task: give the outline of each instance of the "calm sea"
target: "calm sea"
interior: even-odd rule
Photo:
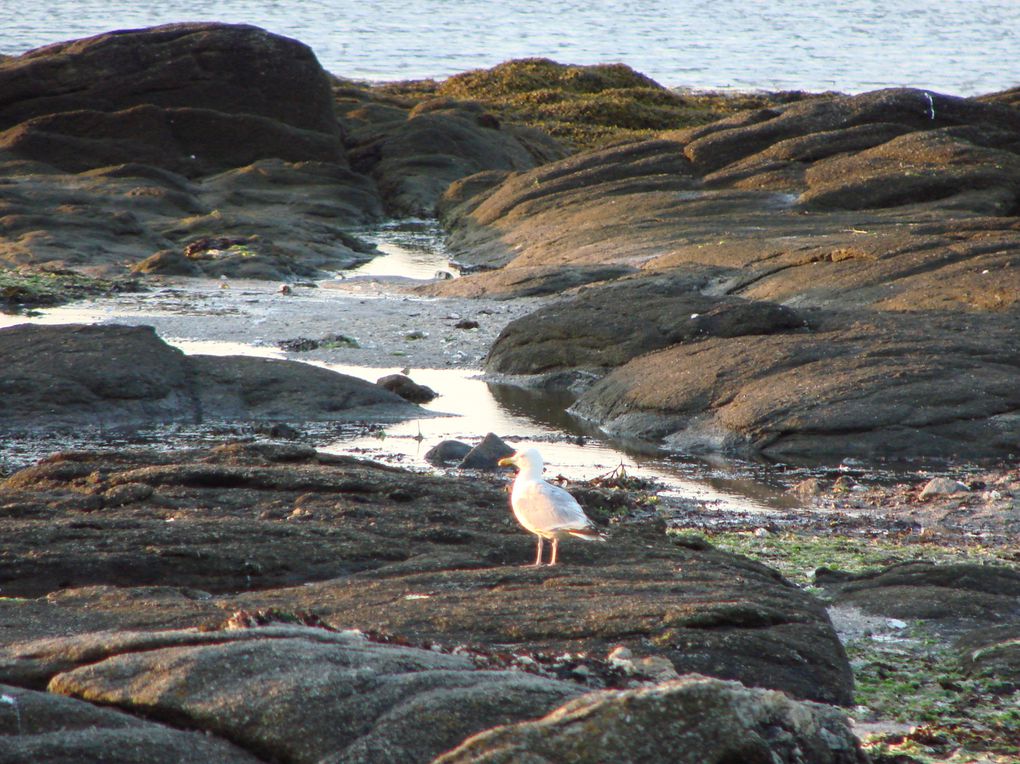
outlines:
[[[185,20],[212,20],[249,23],[301,40],[312,47],[326,69],[343,77],[376,80],[440,77],[518,57],[544,56],[566,63],[624,62],[668,86],[700,88],[837,90],[854,93],[889,86],[917,86],[962,96],[993,92],[1020,84],[1020,2],[1016,0],[703,0],[565,0],[303,0],[162,0],[158,3],[118,0],[0,0],[0,53],[15,54],[48,43],[86,36],[117,28],[131,28]]]

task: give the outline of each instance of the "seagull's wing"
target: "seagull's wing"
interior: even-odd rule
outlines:
[[[513,503],[515,511],[521,518],[523,522],[538,530],[549,531],[558,530],[587,529],[593,525],[573,496],[566,490],[543,481],[530,481],[516,489]]]

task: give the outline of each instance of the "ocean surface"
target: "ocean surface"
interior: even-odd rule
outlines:
[[[0,53],[17,54],[42,45],[108,31],[182,21],[210,20],[252,24],[308,43],[326,69],[343,77],[372,80],[442,77],[514,58],[539,56],[577,65],[621,61],[667,86],[698,89],[839,91],[854,93],[892,86],[915,86],[955,95],[978,95],[1020,85],[1020,2],[1016,0],[844,0],[829,4],[814,0],[568,0],[556,3],[533,0],[306,0],[163,0],[159,3],[117,0],[0,0]]]

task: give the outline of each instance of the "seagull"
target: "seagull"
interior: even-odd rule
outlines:
[[[542,479],[543,459],[535,448],[518,451],[498,462],[499,466],[516,466],[518,470],[511,493],[511,506],[514,514],[521,526],[538,537],[537,552],[533,566],[542,566],[543,541],[548,538],[553,543],[549,566],[556,565],[559,539],[571,536],[591,541],[606,541],[572,495],[562,488],[550,484]]]

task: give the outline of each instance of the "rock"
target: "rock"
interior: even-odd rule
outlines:
[[[637,524],[619,524],[609,544],[570,546],[555,569],[520,567],[533,551],[533,540],[511,517],[503,482],[479,473],[467,479],[417,474],[348,457],[319,453],[301,444],[232,444],[216,448],[166,452],[120,451],[64,453],[15,473],[0,484],[0,512],[4,517],[4,554],[0,559],[0,588],[6,598],[26,597],[4,608],[5,639],[0,647],[0,681],[40,688],[55,674],[118,653],[148,652],[147,648],[117,646],[123,632],[208,627],[235,611],[315,614],[318,623],[390,635],[413,644],[476,645],[500,654],[577,656],[549,675],[595,682],[603,671],[582,679],[571,672],[618,646],[670,662],[678,673],[698,672],[781,690],[799,697],[846,705],[853,701],[852,682],[847,660],[822,603],[758,563],[699,544],[676,545],[658,529]],[[84,514],[65,503],[70,497],[99,498],[109,489],[130,484],[152,487],[149,498]],[[61,645],[21,644],[84,631],[102,632],[71,655]],[[301,521],[288,517],[298,507]]]
[[[462,442],[454,440],[444,440],[429,450],[425,455],[426,461],[437,466],[452,463],[460,463],[468,453],[472,450],[472,446]]]
[[[1020,571],[1005,567],[968,564],[935,565],[923,562],[912,562],[892,566],[883,570],[853,575],[840,581],[840,577],[823,576],[816,571],[816,584],[833,591],[835,604],[855,606],[874,614],[901,619],[925,619],[952,622],[966,620],[971,622],[995,624],[1007,620],[1020,621],[1020,607],[1016,604],[1020,592]]]
[[[688,763],[744,761],[861,764],[868,761],[843,714],[825,705],[795,702],[781,693],[747,689],[741,685],[693,675],[646,689],[593,693],[572,701],[540,719],[501,727],[479,733],[454,750],[438,758],[434,764],[527,762],[629,763],[667,761]]]
[[[422,102],[408,110],[393,108],[392,101],[383,109],[378,108],[371,93],[350,86],[338,104],[342,123],[345,128],[353,167],[375,178],[386,201],[388,211],[396,216],[433,215],[439,199],[452,182],[481,171],[518,171],[530,169],[545,161],[562,158],[567,152],[557,141],[535,129],[494,123],[479,103],[440,99]]]
[[[377,379],[376,384],[388,390],[413,403],[427,403],[438,397],[438,393],[426,386],[418,384],[404,374],[391,374]]]
[[[964,635],[955,646],[961,657],[961,663],[967,675],[996,683],[996,693],[1004,694],[1020,690],[1020,622],[1006,625],[992,626],[971,631]]]
[[[0,63],[0,91],[6,95],[0,118],[0,145],[22,156],[74,172],[127,162],[142,162],[192,176],[243,166],[262,158],[345,162],[339,131],[333,115],[329,82],[309,47],[251,26],[195,23],[116,32],[40,48]]]
[[[761,452],[778,459],[806,459],[903,455],[1002,455],[1014,450],[1020,419],[1010,413],[1020,401],[1020,390],[1008,389],[1002,361],[1020,348],[1009,343],[1016,330],[1001,316],[931,314],[913,317],[876,314],[850,322],[843,316],[814,316],[812,331],[726,338],[679,344],[632,359],[595,384],[575,402],[572,412],[600,423],[608,433],[663,440],[668,447],[682,451],[727,450],[746,453]],[[847,439],[847,428],[855,429],[855,437]],[[970,394],[960,397],[957,392],[965,387]]]
[[[495,470],[499,468],[498,461],[503,458],[514,453],[515,449],[508,445],[494,433],[488,433],[482,440],[467,453],[461,461],[459,467],[465,469]]]
[[[735,337],[789,332],[802,328],[804,321],[796,312],[779,305],[751,302],[737,298],[706,297],[698,291],[698,282],[704,285],[707,275],[702,280],[685,277],[652,277],[625,279],[600,288],[589,288],[571,300],[552,304],[509,323],[496,339],[485,361],[487,370],[510,374],[534,374],[576,369],[601,371],[622,365],[636,356],[680,343],[690,343],[710,337]]]
[[[1018,400],[1007,388],[1005,369],[1017,366],[1019,272],[1010,253],[1020,246],[1020,226],[1013,215],[1020,192],[1020,155],[1015,140],[1020,118],[1011,107],[916,90],[896,89],[851,96],[826,96],[741,114],[713,123],[580,154],[502,179],[484,178],[474,196],[454,187],[443,210],[455,259],[493,269],[434,289],[498,294],[540,269],[637,267],[642,273],[594,286],[512,323],[490,351],[489,370],[537,376],[570,369],[596,370],[606,378],[582,395],[573,411],[615,435],[654,440],[675,451],[728,450],[794,460],[855,456],[1008,456],[1020,436]],[[745,331],[684,332],[680,319],[693,317],[692,329],[713,309],[730,311],[739,299],[744,311],[787,310],[804,324]],[[637,284],[673,284],[646,304]]]
[[[965,485],[953,479],[942,477],[932,478],[922,489],[918,497],[922,500],[937,496],[949,495],[968,492],[970,489]]]
[[[524,266],[505,270],[487,271],[477,274],[469,274],[447,282],[423,285],[415,288],[415,292],[429,295],[453,297],[490,297],[501,299],[562,294],[570,289],[597,282],[615,279],[635,273],[635,269],[628,266],[609,265],[605,266],[577,266],[567,267],[545,266]]]
[[[4,743],[0,748],[0,763],[9,764],[24,762],[67,762],[102,761],[117,764],[173,764],[183,761],[213,761],[225,764],[257,764],[260,760],[234,744],[200,731],[184,730],[144,720],[122,712],[54,694],[0,685],[0,734]]]
[[[363,380],[297,362],[245,357],[187,356],[159,339],[152,327],[56,325],[23,324],[0,330],[0,352],[6,361],[0,375],[0,428],[8,432],[21,429],[45,430],[85,427],[127,427],[166,422],[194,423],[214,419],[333,419],[353,416],[405,416],[414,412],[403,399]]]
[[[57,675],[49,682],[49,691],[83,698],[219,735],[268,759],[299,762],[340,761],[428,761],[475,732],[544,712],[581,693],[576,686],[523,673],[477,670],[470,658],[399,646],[372,643],[361,637],[299,627],[272,627],[206,634],[201,642],[174,646],[175,632],[165,634],[166,646],[146,634],[144,652],[130,651],[130,641],[104,659]],[[74,638],[64,641],[74,650]]]
[[[129,267],[140,273],[270,278],[281,281],[317,277],[364,262],[370,248],[345,232],[343,228],[379,219],[383,209],[373,180],[351,170],[335,115],[329,81],[308,46],[251,26],[195,23],[116,32],[41,48],[0,63],[0,168],[18,183],[0,192],[6,225],[0,241],[0,264],[76,268],[113,273]],[[196,256],[199,241],[231,239],[212,256]]]

